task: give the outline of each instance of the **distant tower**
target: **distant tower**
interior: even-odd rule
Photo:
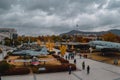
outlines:
[[[79,25],[77,23],[75,27],[76,27],[76,30],[79,30]]]
[[[79,25],[77,23],[75,27],[76,29],[74,30],[79,31]],[[78,35],[78,33],[74,34],[77,35]]]

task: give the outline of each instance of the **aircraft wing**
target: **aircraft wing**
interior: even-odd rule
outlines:
[[[101,51],[102,49],[111,48],[107,46],[102,46],[96,45],[95,49],[96,47],[96,50]]]
[[[96,49],[98,49],[109,48],[106,46],[100,46],[98,45],[97,44]]]
[[[98,46],[97,44],[96,49],[96,50],[105,52],[108,51],[106,52],[112,51],[110,52],[115,51],[113,52],[118,51],[120,51],[116,48],[114,48],[106,46]]]

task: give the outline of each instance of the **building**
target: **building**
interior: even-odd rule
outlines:
[[[1,41],[5,38],[7,37],[11,39],[18,37],[17,36],[17,30],[13,28],[0,28],[0,41]]]
[[[78,52],[84,53],[82,52],[86,53],[90,51],[89,50],[90,47],[88,43],[84,43],[76,42],[71,42],[65,43],[67,42],[62,42],[61,45],[66,45],[67,47],[67,51],[71,51],[73,47],[73,50],[75,50],[75,49],[80,51]]]

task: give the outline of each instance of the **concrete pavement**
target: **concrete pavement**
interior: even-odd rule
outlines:
[[[82,79],[83,80],[116,80],[116,79],[120,80],[120,67],[119,67],[112,65],[104,63],[98,62],[93,60],[87,59],[77,59],[77,68],[81,69],[81,71],[77,72],[78,71],[74,72],[76,75],[81,77]],[[82,62],[85,61],[86,68],[88,64],[90,67],[90,74],[88,75],[85,67],[85,70],[82,70]],[[71,62],[73,62],[72,59]]]

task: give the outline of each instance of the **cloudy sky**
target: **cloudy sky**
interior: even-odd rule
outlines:
[[[67,32],[74,29],[85,31],[100,31],[112,29],[120,29],[120,0],[0,0],[0,27],[9,28],[13,28],[17,29],[18,33],[22,35],[22,34],[31,35],[38,35],[57,34]],[[78,27],[75,26],[78,24]]]

